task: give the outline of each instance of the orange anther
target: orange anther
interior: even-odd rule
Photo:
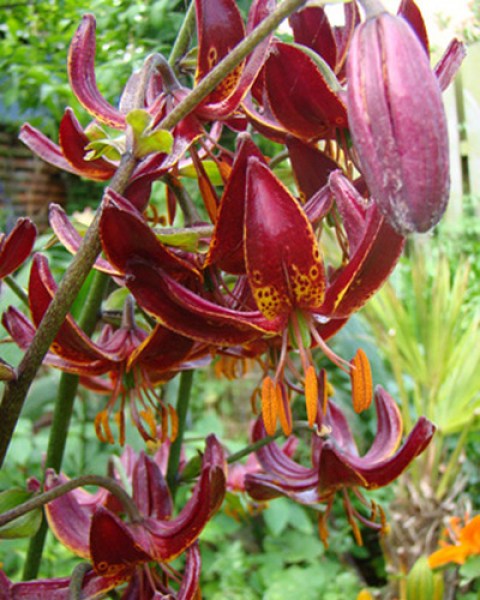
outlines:
[[[318,381],[314,366],[310,365],[306,370],[305,379],[305,394],[307,414],[308,422],[310,427],[313,427],[316,420],[318,408]]]
[[[277,400],[276,387],[273,381],[270,377],[266,377],[262,384],[261,397],[263,424],[268,435],[274,435],[278,416],[278,404]]]
[[[352,367],[350,373],[352,388],[353,407],[356,413],[360,413],[367,409],[371,404],[373,393],[372,375],[370,365],[367,357],[364,351],[360,347],[351,362]]]

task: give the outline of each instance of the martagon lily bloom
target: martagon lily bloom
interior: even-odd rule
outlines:
[[[110,325],[104,326],[97,341],[93,342],[78,326],[70,316],[64,322],[45,360],[47,364],[68,372],[80,375],[82,384],[95,391],[110,395],[106,408],[99,412],[95,420],[95,426],[98,437],[103,441],[114,443],[114,438],[109,421],[114,416],[119,432],[119,440],[122,445],[125,440],[125,408],[128,403],[133,423],[145,440],[158,443],[157,420],[159,415],[162,423],[162,440],[176,435],[176,414],[172,406],[164,403],[154,387],[169,379],[182,368],[191,368],[205,352],[192,340],[177,334],[159,325],[149,333],[135,323],[132,299],[126,301],[122,325],[116,330]],[[25,350],[32,341],[36,329],[56,292],[56,284],[50,272],[46,258],[38,253],[34,258],[30,275],[29,296],[33,325],[17,308],[11,307],[4,313],[2,322],[16,343]],[[100,379],[102,374],[108,374],[110,380]]]
[[[191,287],[168,275],[169,260],[160,256],[161,244],[140,214],[121,197],[111,193],[104,208],[101,224],[101,235],[104,251],[111,264],[126,277],[126,284],[141,306],[153,315],[168,329],[219,349],[248,345],[265,339],[276,357],[274,377],[265,376],[262,398],[281,400],[288,420],[289,405],[284,373],[288,362],[288,350],[293,347],[299,348],[308,405],[316,410],[317,384],[310,346],[320,346],[327,356],[350,372],[350,365],[334,355],[325,343],[382,284],[398,260],[405,241],[385,221],[374,205],[367,205],[341,175],[332,174],[329,193],[334,195],[344,221],[348,247],[343,265],[326,271],[320,245],[309,217],[310,203],[304,209],[267,166],[264,157],[248,137],[242,137],[224,193],[204,269],[214,288],[212,293],[197,284]],[[228,290],[220,270],[238,275],[235,286]],[[268,349],[260,343],[261,353]]]
[[[82,587],[82,598],[89,599],[97,598],[123,583],[128,583],[121,596],[122,600],[150,600],[167,597],[173,600],[192,600],[199,597],[200,556],[196,541],[207,522],[219,508],[225,495],[226,465],[223,451],[215,436],[208,436],[200,476],[190,499],[177,516],[172,518],[173,503],[158,462],[142,453],[137,455],[128,447],[123,455],[115,475],[118,482],[127,481],[132,490],[132,497],[142,518],[137,522],[127,523],[118,518],[123,509],[115,497],[103,490],[93,494],[81,489],[71,491],[46,505],[46,514],[51,529],[59,541],[79,556],[92,562],[94,568],[85,575]],[[0,599],[51,600],[49,599],[69,600],[69,578],[11,584],[0,571],[0,583],[4,584],[0,592]],[[49,470],[46,477],[45,490],[53,489],[67,479]],[[167,564],[185,551],[186,560],[183,577]]]
[[[434,425],[423,417],[419,419],[403,445],[399,448],[402,432],[402,420],[395,402],[385,390],[378,386],[374,395],[377,414],[377,432],[371,447],[364,456],[360,456],[345,415],[334,402],[322,397],[319,403],[317,418],[317,431],[312,433],[312,467],[306,467],[285,456],[274,441],[256,451],[256,455],[265,473],[247,475],[245,479],[246,490],[256,501],[269,500],[283,495],[303,504],[327,503],[327,508],[318,521],[322,541],[327,542],[326,522],[336,493],[341,492],[346,512],[357,540],[361,544],[361,535],[354,518],[370,528],[381,529],[384,525],[382,512],[380,525],[376,522],[377,506],[371,502],[372,514],[369,519],[359,513],[352,504],[348,494],[350,489],[366,507],[370,505],[357,488],[370,490],[385,486],[395,480],[428,445],[435,431]],[[262,439],[266,433],[261,419],[258,419],[253,432],[253,442]]]

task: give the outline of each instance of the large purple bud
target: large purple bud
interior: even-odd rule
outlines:
[[[374,201],[390,223],[399,233],[424,232],[432,228],[440,219],[446,209],[449,193],[449,160],[447,126],[439,84],[431,69],[426,51],[409,25],[403,18],[382,13],[368,19],[358,27],[353,38],[347,62],[347,75],[348,79],[347,102],[349,124],[360,168]]]

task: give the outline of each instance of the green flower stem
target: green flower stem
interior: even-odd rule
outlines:
[[[191,394],[194,373],[193,369],[188,371],[183,371],[180,375],[180,383],[178,391],[176,408],[178,419],[178,433],[176,439],[171,445],[167,469],[167,475],[166,477],[173,500],[179,483],[178,470],[180,459],[182,443],[185,430],[186,420]]]
[[[82,589],[83,581],[85,576],[92,568],[91,564],[84,562],[77,564],[72,573],[69,585],[69,600],[81,600],[82,596]]]
[[[237,452],[230,455],[227,459],[227,464],[232,464],[256,451],[266,445],[274,441],[278,438],[284,435],[283,430],[279,430],[273,435],[267,436],[247,446],[241,450]]]
[[[278,27],[281,22],[306,2],[306,0],[285,0],[267,17],[241,42],[231,50],[227,56],[199,82],[197,86],[159,123],[158,129],[170,129],[186,116],[232,71],[246,58],[259,43]]]
[[[74,401],[77,393],[79,376],[68,373],[62,373],[59,384],[52,425],[50,432],[45,467],[54,469],[58,473],[61,469],[71,418],[73,413]],[[78,320],[79,325],[88,336],[92,334],[98,319],[98,313],[106,286],[109,278],[103,273],[96,271],[92,283],[80,316]],[[44,516],[40,528],[30,541],[23,572],[23,580],[33,579],[38,575],[48,526]]]
[[[4,283],[12,290],[21,301],[24,305],[29,306],[29,301],[28,296],[24,290],[10,274],[3,279]]]
[[[120,501],[130,522],[133,523],[138,523],[142,521],[142,517],[136,505],[128,494],[114,479],[104,476],[88,474],[67,481],[45,492],[35,495],[27,501],[1,514],[0,515],[0,526],[4,525],[24,515],[33,510],[41,507],[50,502],[75,489],[89,485],[101,487],[106,489]]]
[[[186,227],[196,222],[200,222],[201,218],[192,200],[187,191],[181,182],[170,174],[168,172],[163,178],[163,180],[171,190],[175,196],[178,202],[184,217],[184,222]]]
[[[30,346],[26,352],[18,368],[18,378],[7,385],[0,407],[0,468],[3,463],[17,422],[30,386],[45,356],[93,264],[100,251],[99,228],[101,204],[93,222],[88,229],[77,253],[68,268]],[[295,10],[304,4],[307,0],[285,0],[217,65],[199,84],[194,90],[167,115],[159,125],[159,129],[171,129],[194,109],[222,80],[231,71],[270,33],[287,17]],[[123,156],[110,186],[115,192],[122,193],[137,162],[132,153],[127,151]]]
[[[450,485],[452,477],[454,478],[458,476],[458,461],[466,443],[476,417],[473,417],[465,426],[462,430],[454,450],[451,455],[446,468],[440,481],[437,487],[435,496],[438,501],[442,500]]]
[[[168,60],[170,65],[174,67],[178,59],[180,59],[186,52],[193,34],[195,25],[195,5],[194,0],[192,0],[186,13],[180,30],[177,36]]]

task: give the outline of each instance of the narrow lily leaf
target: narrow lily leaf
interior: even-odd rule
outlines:
[[[0,358],[0,381],[11,381],[15,379],[16,377],[16,373],[14,368],[5,361],[4,360]],[[3,316],[2,319],[3,321]]]
[[[223,185],[223,179],[216,161],[210,160],[202,160],[202,164],[207,175],[209,179],[213,185]],[[198,179],[198,173],[193,164],[187,164],[183,166],[179,166],[178,173],[183,177],[194,179]]]
[[[0,539],[10,539],[26,537],[31,537],[37,532],[42,520],[42,510],[38,508],[0,527]],[[32,493],[21,489],[12,488],[0,493],[0,513],[3,513],[24,503],[32,497]]]
[[[100,122],[117,129],[125,129],[125,117],[116,109],[100,94],[96,82],[94,60],[95,62],[96,44],[95,32],[96,26],[94,15],[86,14],[76,32],[69,48],[68,70],[71,87],[77,98],[84,108]]]
[[[169,154],[173,145],[173,137],[170,132],[163,130],[157,130],[148,135],[138,139],[136,149],[136,155],[140,158],[152,153],[162,153]]]
[[[321,305],[325,286],[323,264],[313,230],[304,212],[296,200],[266,166],[257,159],[251,158],[248,164],[247,204],[245,214],[245,252],[248,278],[256,304],[267,319],[273,319],[281,315],[288,315],[294,306],[307,309],[316,309]]]
[[[151,125],[153,118],[146,110],[142,109],[133,109],[126,115],[125,120],[132,129],[135,138],[140,138],[145,134],[145,130]]]

